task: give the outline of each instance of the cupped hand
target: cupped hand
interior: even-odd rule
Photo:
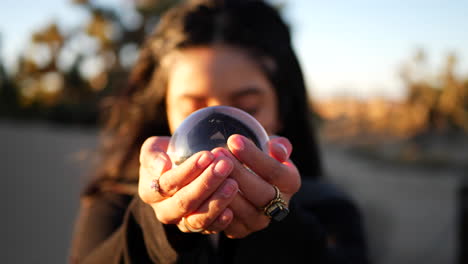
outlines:
[[[233,219],[233,211],[227,207],[234,200],[238,191],[238,185],[235,179],[228,178],[234,168],[233,160],[224,153],[219,151],[213,153],[209,151],[202,151],[195,154],[174,169],[170,159],[166,152],[170,137],[151,137],[145,141],[141,148],[140,161],[139,195],[143,201],[152,207],[158,220],[164,224],[175,224],[183,232],[191,232],[188,227],[194,230],[201,229],[205,233],[216,233],[226,229]]]
[[[282,197],[288,205],[292,196],[299,190],[301,183],[301,179],[298,170],[289,158],[292,151],[292,147],[288,139],[281,137],[272,137],[269,142],[269,153],[265,153],[255,146],[253,142],[241,135],[232,135],[228,140],[228,147],[230,152],[225,149],[215,149],[214,153],[222,152],[227,156],[231,157],[233,163],[233,167],[230,177],[238,183],[240,191],[229,205],[229,208],[233,211],[234,218],[224,231],[227,236],[231,238],[242,238],[252,233],[266,228],[269,224],[270,220],[264,213],[262,209],[265,206],[275,197],[275,190],[273,185],[277,186],[281,193]]]

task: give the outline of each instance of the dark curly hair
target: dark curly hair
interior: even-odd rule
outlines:
[[[291,157],[301,173],[303,177],[319,177],[322,173],[320,157],[311,120],[311,112],[308,105],[308,98],[301,69],[292,47],[289,29],[276,9],[263,1],[232,0],[228,1],[203,0],[185,2],[171,9],[162,17],[155,30],[147,39],[142,47],[139,57],[129,77],[127,86],[117,95],[107,101],[107,108],[102,114],[105,119],[99,165],[95,173],[95,179],[84,192],[89,194],[98,192],[107,186],[117,183],[135,183],[138,179],[138,160],[140,147],[146,138],[155,135],[170,135],[165,103],[167,76],[167,67],[162,66],[162,61],[165,56],[173,51],[196,46],[207,46],[215,44],[222,44],[232,46],[242,50],[258,63],[273,86],[278,98],[279,114],[282,129],[278,134],[288,138],[295,147]]]

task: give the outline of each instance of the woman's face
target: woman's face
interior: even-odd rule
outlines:
[[[239,49],[218,45],[215,46],[189,48],[178,52],[169,58],[168,83],[166,101],[169,126],[172,133],[188,115],[197,110],[205,107],[221,105],[226,105],[239,108],[253,115],[263,126],[270,135],[275,133],[279,130],[278,110],[276,94],[272,85],[255,62]]]

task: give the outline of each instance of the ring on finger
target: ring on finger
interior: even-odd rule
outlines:
[[[159,192],[160,188],[159,182],[159,178],[156,178],[151,181],[151,185],[150,186],[153,191],[158,192]]]
[[[184,226],[189,232],[196,233],[204,232],[205,230],[202,228],[196,229],[190,226],[187,221],[185,217],[182,217],[183,224]]]
[[[160,186],[160,180],[159,182],[160,177],[156,177],[158,178],[154,178],[151,182],[150,187],[154,192],[159,194],[163,197],[167,197],[166,196],[162,190]]]
[[[276,221],[280,221],[284,219],[289,213],[289,210],[285,201],[282,197],[281,193],[278,187],[274,185],[271,185],[274,187],[275,191],[275,197],[265,206],[261,208],[260,208],[264,213],[267,216],[271,219],[275,220]]]

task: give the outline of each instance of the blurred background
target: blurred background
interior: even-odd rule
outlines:
[[[279,0],[272,2],[279,8],[292,29],[294,44],[303,68],[311,95],[310,100],[317,123],[328,179],[343,187],[357,203],[363,212],[372,263],[467,263],[468,213],[468,193],[465,189],[465,180],[468,176],[468,18],[468,2],[461,1],[333,1]],[[99,133],[98,111],[105,98],[124,83],[128,72],[136,58],[143,39],[158,22],[159,16],[178,0],[42,0],[0,1],[0,167],[4,183],[2,216],[1,259],[8,263],[65,263],[81,188],[86,181]]]

